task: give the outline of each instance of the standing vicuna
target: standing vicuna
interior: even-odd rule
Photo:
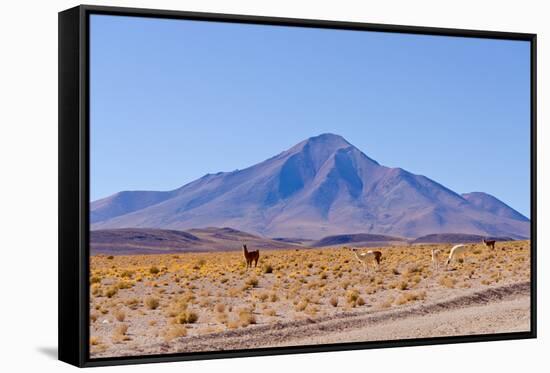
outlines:
[[[246,266],[247,268],[252,267],[252,261],[256,262],[254,266],[256,267],[259,259],[259,250],[253,251],[249,251],[248,252],[247,247],[244,243],[242,246],[243,248],[243,252],[246,262]]]
[[[365,253],[366,252],[360,253],[358,255],[356,247],[351,249],[352,250],[356,257],[363,265],[367,271],[368,272],[369,271],[368,262],[369,260],[375,262],[377,268],[380,264],[382,254],[380,251],[376,251],[370,250]]]
[[[496,240],[485,240],[485,238],[483,238],[482,241],[485,246],[490,248],[495,249]]]
[[[447,266],[449,265],[452,259],[459,255],[462,255],[463,262],[464,261],[465,257],[465,253],[468,249],[468,246],[467,246],[463,244],[458,244],[460,245],[456,245],[451,249],[446,265]]]
[[[441,250],[437,249],[432,249],[432,264],[434,269],[437,270],[439,269],[439,266]]]

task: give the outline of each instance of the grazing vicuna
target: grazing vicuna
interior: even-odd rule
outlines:
[[[468,249],[468,246],[467,246],[463,244],[460,244],[453,247],[450,252],[447,262],[446,261],[446,266],[448,266],[452,260],[454,258],[459,255],[463,255],[462,256],[463,261],[465,258],[465,253]]]
[[[354,253],[356,258],[361,262],[366,270],[369,271],[368,261],[374,261],[376,264],[377,268],[380,264],[382,254],[380,251],[376,251],[370,250],[365,253],[366,252],[360,253],[358,255],[357,249],[353,248],[351,249]]]
[[[432,249],[432,264],[434,269],[437,270],[439,269],[439,265],[440,259],[439,259],[441,252],[441,250],[437,249]]]
[[[253,251],[249,251],[248,252],[247,247],[244,243],[243,246],[243,252],[246,262],[246,266],[247,268],[252,267],[252,263],[254,260],[254,267],[256,267],[259,259],[259,250]]]
[[[493,249],[495,249],[496,240],[486,240],[483,238],[482,240],[483,244],[487,247],[489,247]]]

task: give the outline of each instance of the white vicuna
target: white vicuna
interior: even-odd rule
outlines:
[[[432,249],[432,264],[434,269],[437,270],[439,269],[439,266],[441,250],[437,249]]]
[[[463,244],[458,244],[460,245],[455,245],[451,250],[447,261],[446,264],[448,266],[452,260],[454,258],[459,255],[462,255],[463,261],[465,258],[465,252],[468,251],[469,247]]]

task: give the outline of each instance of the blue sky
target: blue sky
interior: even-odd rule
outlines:
[[[264,160],[309,137],[328,132],[339,134],[383,165],[402,168],[429,177],[459,193],[483,191],[493,195],[529,217],[530,183],[529,137],[530,113],[529,42],[251,25],[98,15],[91,18],[90,96],[91,110],[91,199],[95,200],[122,190],[171,190],[208,173],[241,169]]]

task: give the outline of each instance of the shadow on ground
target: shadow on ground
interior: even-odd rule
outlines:
[[[58,360],[58,350],[57,346],[53,347],[38,347],[37,350],[44,355],[52,359]]]

